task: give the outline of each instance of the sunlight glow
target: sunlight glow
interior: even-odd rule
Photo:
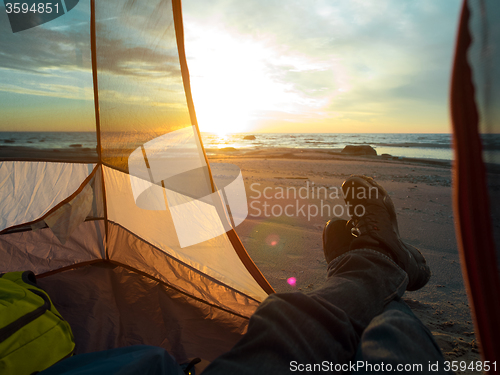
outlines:
[[[260,118],[267,112],[293,110],[293,104],[301,100],[300,95],[293,92],[293,85],[284,83],[272,76],[273,73],[269,62],[278,60],[278,51],[250,38],[245,38],[223,30],[212,29],[208,31],[200,27],[194,26],[189,30],[192,35],[203,35],[203,38],[193,36],[187,47],[188,60],[191,76],[191,84],[198,121],[201,131],[211,132],[221,135],[252,130]]]
[[[237,6],[234,0],[211,3],[185,1],[185,44],[195,106],[201,130],[221,134],[244,132],[325,133],[338,133],[447,132],[449,123],[447,105],[450,62],[452,58],[456,25],[460,7],[458,2],[417,3],[411,6],[402,5],[396,0],[381,0],[381,4],[362,6],[362,0],[340,1],[333,5],[323,1],[309,3],[293,2],[284,6],[274,2],[259,2]],[[437,16],[444,21],[439,23],[440,33],[434,32]],[[388,14],[384,9],[392,9]]]

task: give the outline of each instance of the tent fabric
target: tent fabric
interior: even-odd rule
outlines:
[[[169,285],[187,294],[211,304],[243,316],[250,317],[259,304],[257,300],[251,298],[240,291],[223,284],[204,273],[184,263],[172,256],[165,256],[164,251],[148,243],[133,233],[114,223],[110,223],[109,228],[110,250],[109,255],[112,262],[126,266],[132,267],[137,270]]]
[[[94,164],[59,163],[37,162],[0,162],[0,231],[13,226],[37,220],[62,201],[74,193],[95,168]]]
[[[485,165],[491,214],[492,226],[497,229],[500,225],[500,191],[494,187],[498,186],[495,176],[499,171],[496,165],[500,163],[498,152],[500,148],[500,24],[498,20],[500,13],[500,1],[482,1],[469,3],[470,10],[469,29],[472,41],[467,54],[468,60],[472,70],[472,78],[475,90],[475,100],[477,107],[479,119],[478,127],[481,135],[481,143]],[[500,230],[494,231],[497,258],[497,262],[500,267]]]
[[[40,274],[81,263],[104,258],[104,224],[102,220],[91,220],[78,225],[64,244],[61,244],[50,228],[10,233],[0,235],[0,273],[30,270],[36,274]]]
[[[168,350],[180,363],[197,356],[210,360],[231,348],[246,330],[249,318],[260,302],[273,290],[247,254],[230,222],[226,205],[215,185],[201,140],[191,95],[184,49],[180,1],[155,0],[147,2],[95,1],[77,3],[71,12],[53,21],[53,30],[42,26],[16,33],[5,33],[6,37],[19,40],[21,49],[31,45],[39,54],[29,57],[38,61],[59,92],[55,95],[44,87],[35,96],[25,113],[9,113],[0,122],[72,129],[70,124],[95,130],[97,163],[88,163],[96,158],[89,148],[66,153],[49,151],[54,142],[46,149],[22,154],[19,147],[0,164],[0,272],[33,270],[61,313],[71,323],[79,354],[137,344],[156,345]],[[76,112],[57,113],[57,101],[74,100]],[[28,89],[14,79],[10,84],[12,97]],[[210,215],[197,210],[180,209],[185,205],[208,205]],[[7,51],[5,61],[23,53]],[[187,235],[179,237],[179,222]],[[66,134],[53,139],[71,139],[71,134]],[[197,231],[207,234],[198,242]],[[38,50],[37,43],[47,49]]]
[[[200,357],[210,361],[231,348],[246,330],[248,319],[223,310],[179,292],[155,280],[128,269],[105,262],[101,262],[57,273],[37,279],[38,284],[48,292],[58,310],[70,324],[74,333],[76,346],[75,353],[79,354],[139,344],[152,345],[162,347],[175,357],[178,362],[182,363],[193,357]]]
[[[498,3],[494,1],[465,1],[463,6],[458,34],[451,89],[451,111],[454,134],[455,164],[454,199],[455,211],[457,215],[457,230],[462,268],[472,308],[478,335],[483,351],[483,359],[493,361],[500,357],[500,352],[498,316],[500,315],[500,286],[498,262],[493,234],[492,219],[490,208],[492,203],[488,194],[487,171],[484,160],[483,143],[480,134],[480,120],[486,125],[491,118],[491,114],[498,110],[498,103],[491,102],[493,80],[484,80],[484,77],[498,77],[499,65],[490,65],[497,58],[491,56],[498,54],[498,46],[500,39],[497,26],[491,27],[491,18],[495,24],[499,14]],[[471,11],[475,18],[471,24]],[[491,196],[495,199],[497,192]],[[480,52],[479,56],[473,49]]]
[[[7,12],[0,12],[0,49],[2,56],[0,67],[1,84],[0,101],[9,105],[3,107],[0,122],[1,130],[12,131],[34,129],[69,132],[76,130],[91,132],[95,132],[94,104],[92,100],[92,77],[89,18],[90,10],[90,2],[82,1],[66,15],[58,18],[45,25],[28,29],[21,32],[12,33]],[[57,160],[65,162],[78,159],[88,162],[97,158],[95,152],[90,152],[87,156],[77,157],[54,152],[48,139],[35,139],[33,145],[39,149],[34,153],[24,147],[15,147],[10,150],[9,160]],[[31,80],[26,74],[32,74],[36,79]],[[89,148],[95,149],[96,143]],[[57,139],[57,133],[52,138]]]
[[[153,0],[146,3],[111,0],[95,3],[96,33],[96,73],[98,85],[102,157],[105,163],[121,170],[127,170],[127,164],[118,155],[128,155],[139,146],[155,138],[176,130],[192,126],[186,100],[179,60],[171,1]]]
[[[180,247],[170,211],[149,211],[140,209],[135,203],[128,175],[104,166],[104,178],[106,182],[106,190],[109,220],[122,226],[154,246],[194,268],[258,300],[262,300],[267,295],[244,266],[235,252],[231,243],[225,233],[205,242],[185,248]],[[202,230],[210,231],[210,227],[216,225],[216,221],[203,220],[205,226]],[[110,235],[110,243],[113,244],[113,239]],[[110,252],[113,252],[113,246],[110,245]]]

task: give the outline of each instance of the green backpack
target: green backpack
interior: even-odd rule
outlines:
[[[0,274],[0,375],[29,375],[45,369],[66,357],[72,355],[75,346],[73,334],[69,325],[58,312],[46,292],[37,286],[35,275],[30,271]]]

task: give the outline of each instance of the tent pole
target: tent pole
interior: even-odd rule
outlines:
[[[182,16],[182,9],[181,0],[172,0],[172,6],[175,30],[182,76],[188,107],[192,124],[195,125],[208,169],[213,192],[217,191],[214,183],[207,156],[202,143],[201,134],[198,125],[191,92],[189,74],[185,52],[184,39],[184,32]],[[241,261],[263,290],[269,294],[274,293],[274,290],[251,259],[234,229],[226,233],[229,239]]]
[[[96,125],[97,145],[98,161],[98,165],[100,168],[102,188],[102,192],[104,213],[105,237],[104,245],[105,249],[105,259],[109,259],[108,247],[107,243],[108,239],[108,219],[105,184],[103,168],[102,149],[101,137],[100,116],[98,88],[97,65],[96,28],[95,11],[95,0],[91,0],[90,38],[91,40],[91,55],[92,67],[93,85],[94,101]]]
[[[185,53],[183,21],[182,16],[182,7],[181,0],[172,0],[172,8],[175,31],[179,60],[186,99],[190,117],[191,123],[196,129],[208,170],[212,189],[212,193],[216,191],[216,187],[212,175],[210,167],[203,143],[197,120],[197,118],[192,97],[189,72]]]

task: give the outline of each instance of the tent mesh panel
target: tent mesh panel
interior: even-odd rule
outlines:
[[[96,2],[96,49],[102,156],[105,163],[123,171],[127,171],[127,158],[136,148],[149,141],[164,134],[187,127],[192,126],[186,101],[181,72],[171,3],[158,0],[145,2],[126,2],[114,1]]]

